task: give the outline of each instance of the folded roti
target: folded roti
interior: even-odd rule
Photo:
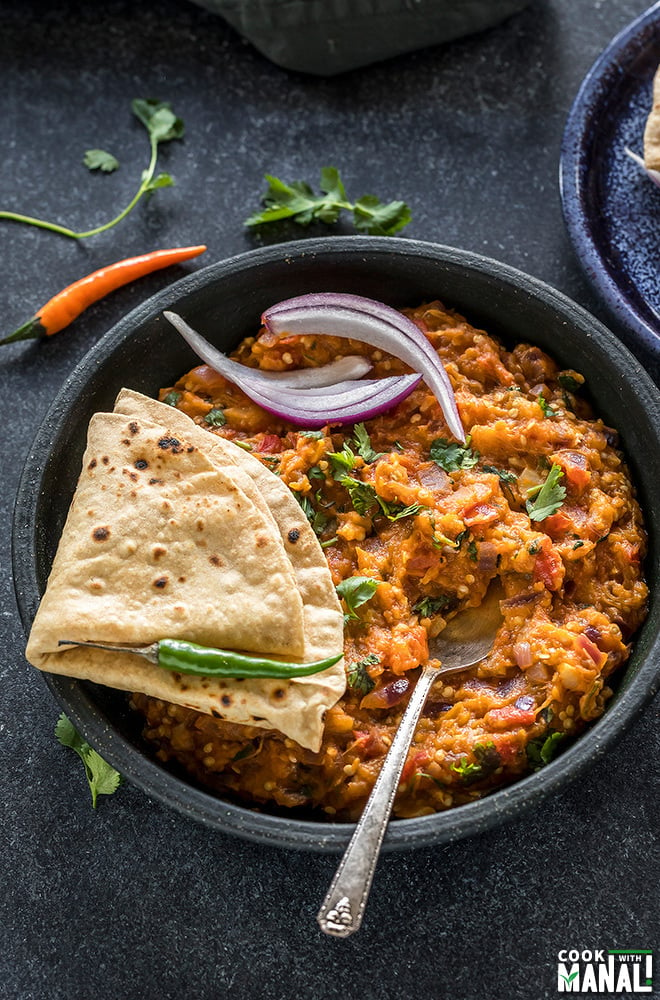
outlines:
[[[343,645],[343,616],[321,547],[300,507],[284,483],[244,450],[200,427],[178,410],[129,390],[121,390],[113,413],[93,416],[81,476],[44,595],[29,640],[26,657],[39,668],[161,698],[237,723],[279,730],[312,750],[320,745],[325,711],[342,695],[346,681],[342,662],[319,674],[286,682],[275,680],[221,680],[171,674],[133,655],[57,645],[60,639],[139,644],[166,637],[184,638],[207,645],[248,651],[303,662],[337,655]]]
[[[647,119],[644,134],[644,164],[647,169],[660,170],[660,67],[657,68],[653,83],[652,109]]]

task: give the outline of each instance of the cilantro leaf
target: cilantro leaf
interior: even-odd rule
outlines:
[[[332,465],[334,474],[336,479],[340,480],[345,473],[354,469],[356,465],[356,456],[347,441],[345,442],[340,452],[327,452],[326,456]]]
[[[371,600],[376,592],[380,581],[364,576],[352,576],[341,581],[336,587],[337,593],[345,602],[349,612],[344,616],[344,622],[360,620],[356,612],[357,608]]]
[[[414,604],[412,610],[418,614],[422,618],[429,618],[444,610],[448,610],[453,603],[453,599],[445,595],[440,595],[437,597],[426,597],[422,598]]]
[[[96,808],[98,794],[110,795],[116,791],[122,780],[121,775],[110,765],[80,736],[71,722],[65,714],[61,714],[56,724],[55,735],[61,744],[74,750],[79,756],[83,763],[92,798],[92,807]]]
[[[369,674],[367,669],[369,665],[374,665],[380,663],[379,658],[376,654],[370,653],[363,659],[354,663],[349,664],[347,668],[347,682],[350,688],[357,691],[363,695],[367,694],[375,687],[375,683]]]
[[[176,139],[181,139],[184,134],[184,125],[182,120],[173,112],[169,103],[159,101],[151,98],[147,99],[138,98],[133,100],[131,105],[133,113],[144,126],[149,134],[150,139],[156,144]]]
[[[502,764],[499,755],[493,741],[483,744],[476,744],[473,748],[475,762],[468,762],[467,757],[462,757],[460,761],[452,764],[451,769],[456,772],[466,785],[482,779],[493,773]]]
[[[562,372],[557,376],[557,380],[560,386],[567,391],[572,393],[576,393],[583,387],[584,379],[581,381],[569,372]]]
[[[384,204],[375,195],[364,195],[353,205],[354,223],[356,229],[369,235],[392,236],[405,227],[413,218],[409,207],[405,202],[398,200]]]
[[[545,418],[550,418],[556,416],[556,411],[547,401],[543,396],[538,396],[537,401],[542,411]]]
[[[147,176],[146,170],[143,174],[143,193],[151,193],[159,189],[174,186],[174,181],[171,174],[161,173],[155,177],[151,178]]]
[[[358,454],[363,458],[366,463],[371,464],[386,453],[378,453],[374,451],[371,445],[371,440],[364,423],[357,423],[354,428],[354,437]]]
[[[177,404],[181,397],[181,392],[173,390],[164,397],[162,401],[163,403],[171,406],[176,407]]]
[[[323,195],[315,195],[310,185],[302,181],[295,181],[289,184],[270,174],[264,176],[269,187],[262,199],[265,209],[252,215],[245,222],[245,226],[254,226],[289,218],[300,225],[307,226],[315,219],[331,225],[338,220],[342,208],[351,208],[350,203],[346,201],[343,185],[335,168],[322,168],[320,185]]]
[[[479,460],[479,452],[472,450],[469,446],[469,435],[465,447],[443,438],[435,438],[430,447],[430,456],[432,460],[447,472],[454,472],[464,469],[469,469],[476,465]]]
[[[403,202],[397,200],[383,205],[375,195],[365,195],[354,204],[348,198],[338,169],[332,166],[321,167],[319,185],[321,194],[316,194],[310,185],[304,181],[287,182],[270,174],[264,175],[268,186],[262,198],[263,209],[250,215],[245,221],[245,226],[252,227],[288,219],[305,227],[313,221],[318,221],[332,225],[338,221],[342,210],[353,211],[355,229],[374,235],[392,235],[404,227],[411,219],[410,208]]]
[[[83,159],[84,164],[91,170],[99,170],[105,173],[109,173],[118,169],[120,164],[117,158],[112,154],[100,149],[90,149],[85,152]]]
[[[352,477],[347,474],[343,474],[338,478],[338,482],[346,488],[350,495],[352,504],[356,512],[362,516],[367,516],[368,512],[374,508],[378,502],[376,491],[371,485],[363,482]]]
[[[329,518],[321,511],[315,509],[309,497],[293,492],[296,498],[316,535],[320,536],[323,532],[329,523]]]
[[[484,464],[481,469],[485,472],[497,475],[503,485],[509,485],[517,482],[517,476],[513,473],[507,470],[504,470],[494,466]]]
[[[527,491],[526,510],[531,520],[540,521],[554,514],[561,506],[566,496],[566,488],[558,483],[564,474],[560,466],[553,463],[543,484]]]
[[[549,735],[540,737],[531,741],[527,744],[526,751],[527,760],[533,769],[537,770],[546,765],[556,756],[562,742],[565,738],[566,734],[559,731],[552,731]]]
[[[205,423],[211,426],[224,426],[226,423],[226,417],[223,409],[219,407],[214,407],[205,415],[204,419]]]

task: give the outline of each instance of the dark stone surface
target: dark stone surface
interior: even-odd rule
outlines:
[[[581,781],[519,820],[471,841],[381,859],[363,930],[345,942],[324,939],[313,920],[337,861],[331,857],[289,853],[235,840],[197,826],[127,785],[92,812],[79,762],[51,736],[58,710],[40,677],[26,666],[11,582],[9,548],[10,518],[18,476],[34,433],[54,394],[92,343],[131,307],[184,272],[183,268],[153,276],[115,293],[53,342],[5,347],[0,358],[0,419],[6,435],[2,458],[0,761],[3,777],[0,996],[13,1000],[177,1000],[181,997],[252,999],[449,997],[464,1000],[539,1000],[557,993],[556,958],[559,948],[657,948],[659,701],[648,709],[623,741]],[[546,280],[609,321],[583,278],[564,231],[556,183],[562,125],[582,76],[611,37],[646,6],[645,0],[593,0],[578,6],[568,0],[542,0],[489,32],[327,81],[286,73],[259,56],[219,19],[183,1],[82,3],[2,2],[0,6],[0,116],[3,137],[2,206],[86,228],[109,217],[131,196],[147,155],[144,133],[131,117],[129,103],[135,95],[169,99],[187,123],[186,140],[163,149],[160,166],[178,179],[115,229],[79,245],[47,232],[0,224],[2,332],[13,330],[56,290],[103,263],[157,246],[207,241],[209,261],[301,232],[297,227],[255,238],[241,223],[257,203],[264,172],[314,181],[320,165],[341,167],[349,193],[407,198],[415,216],[406,234],[484,252]],[[91,176],[79,162],[85,148],[108,147],[123,161],[118,173],[105,177]]]

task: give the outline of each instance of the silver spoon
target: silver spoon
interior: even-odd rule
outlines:
[[[499,602],[503,595],[498,583],[491,585],[482,604],[476,608],[468,608],[451,620],[443,632],[429,644],[430,658],[440,661],[440,666],[427,665],[423,668],[364,810],[338,868],[317,918],[322,930],[331,936],[346,937],[358,930],[362,921],[382,842],[405,761],[424,703],[433,684],[441,676],[462,670],[480,661],[491,649],[502,618]]]

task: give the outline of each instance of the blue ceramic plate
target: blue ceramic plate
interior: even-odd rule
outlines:
[[[630,336],[625,338],[632,346],[640,342],[660,358],[660,188],[653,184],[626,153],[626,146],[641,156],[643,130],[651,105],[652,78],[660,60],[660,2],[656,3],[612,40],[584,79],[568,117],[561,153],[560,180],[564,216],[572,242],[586,274]]]

